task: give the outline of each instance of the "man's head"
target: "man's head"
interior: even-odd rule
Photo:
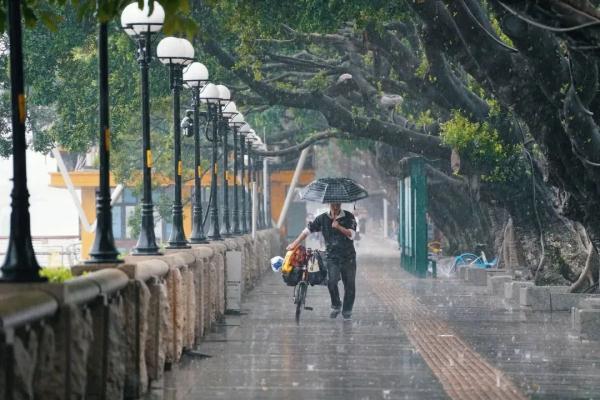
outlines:
[[[331,214],[335,216],[336,215],[340,212],[341,208],[341,203],[330,203],[330,210]]]

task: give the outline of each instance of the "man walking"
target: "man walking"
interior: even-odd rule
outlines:
[[[294,250],[310,233],[321,232],[325,241],[327,255],[325,260],[328,271],[328,287],[331,298],[332,311],[330,317],[335,319],[341,310],[344,321],[351,320],[351,316],[355,297],[356,255],[353,241],[356,234],[356,221],[353,214],[341,209],[341,203],[331,203],[329,211],[317,216],[287,248],[287,250]],[[343,304],[340,298],[338,284],[340,276],[344,286],[344,295]]]

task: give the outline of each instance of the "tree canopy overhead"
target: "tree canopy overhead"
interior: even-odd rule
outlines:
[[[119,17],[123,8],[133,2],[129,0],[21,0],[22,14],[27,27],[31,27],[41,24],[54,31],[60,29],[65,21],[64,16],[59,10],[70,9],[75,13],[78,19],[83,20],[93,17],[102,22],[107,22]],[[163,0],[159,2],[164,7],[166,18],[163,30],[168,34],[175,33],[185,33],[192,34],[197,28],[195,23],[189,16],[191,9],[191,4],[189,0]],[[5,1],[0,6],[0,31],[5,31],[7,17]],[[147,1],[151,13],[154,6],[154,0],[137,0],[141,9]]]
[[[430,213],[436,224],[444,231],[451,249],[469,250],[473,243],[485,241],[499,251],[531,267],[531,273],[540,279],[576,281],[580,276],[597,280],[597,247],[600,243],[600,174],[600,133],[598,129],[598,42],[600,14],[596,0],[410,0],[400,1],[336,0],[264,1],[172,0],[161,2],[168,14],[164,32],[193,35],[200,61],[208,65],[213,79],[230,85],[240,108],[261,134],[266,132],[268,144],[279,140],[292,146],[287,152],[296,151],[318,140],[336,137],[358,143],[352,150],[376,161],[380,170],[393,180],[401,157],[420,155],[427,160],[431,186]],[[95,2],[57,0],[49,2],[28,1],[27,21],[41,20],[47,28],[36,26],[26,36],[28,63],[28,69],[29,97],[34,107],[29,119],[40,149],[59,144],[81,151],[94,142],[94,27]],[[137,78],[133,47],[114,24],[111,37],[111,88],[114,140],[123,144],[121,154],[116,150],[117,169],[134,168],[137,127]],[[166,69],[153,68],[153,132],[159,150],[168,158],[168,95]],[[100,19],[112,20],[128,1],[101,1]],[[583,258],[564,250],[573,245],[589,256]],[[73,25],[65,23],[80,19],[89,24]],[[516,244],[507,250],[508,236]],[[570,269],[556,267],[567,263]]]

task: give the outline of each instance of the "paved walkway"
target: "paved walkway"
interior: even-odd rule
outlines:
[[[377,257],[363,255],[359,260],[359,273],[353,322],[329,319],[328,295],[325,287],[311,287],[308,293],[308,302],[315,310],[303,312],[300,326],[295,323],[291,288],[285,286],[277,273],[270,274],[246,297],[243,316],[229,316],[199,347],[198,352],[212,357],[188,356],[154,388],[147,400],[238,399],[511,399],[600,399],[600,344],[593,342],[582,342],[569,333],[570,321],[569,313],[540,313],[508,312],[481,288],[467,286],[455,280],[421,280],[413,278],[399,268],[394,248],[392,244]],[[362,242],[360,250],[367,253],[372,247]]]

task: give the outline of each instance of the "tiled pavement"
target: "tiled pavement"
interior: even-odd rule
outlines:
[[[454,280],[416,280],[400,270],[394,248],[389,248],[384,257],[360,256],[357,283],[357,297],[353,322],[329,319],[328,295],[325,287],[311,287],[308,293],[308,303],[315,311],[304,311],[299,326],[295,323],[291,288],[285,286],[277,274],[268,274],[246,298],[243,316],[230,316],[198,347],[198,352],[212,357],[186,356],[162,381],[154,383],[147,400],[238,399],[436,399],[442,398],[467,399],[488,398],[600,399],[600,344],[593,342],[582,342],[569,332],[570,320],[567,313],[535,314],[506,310],[498,301],[488,296],[483,288],[467,286]]]

